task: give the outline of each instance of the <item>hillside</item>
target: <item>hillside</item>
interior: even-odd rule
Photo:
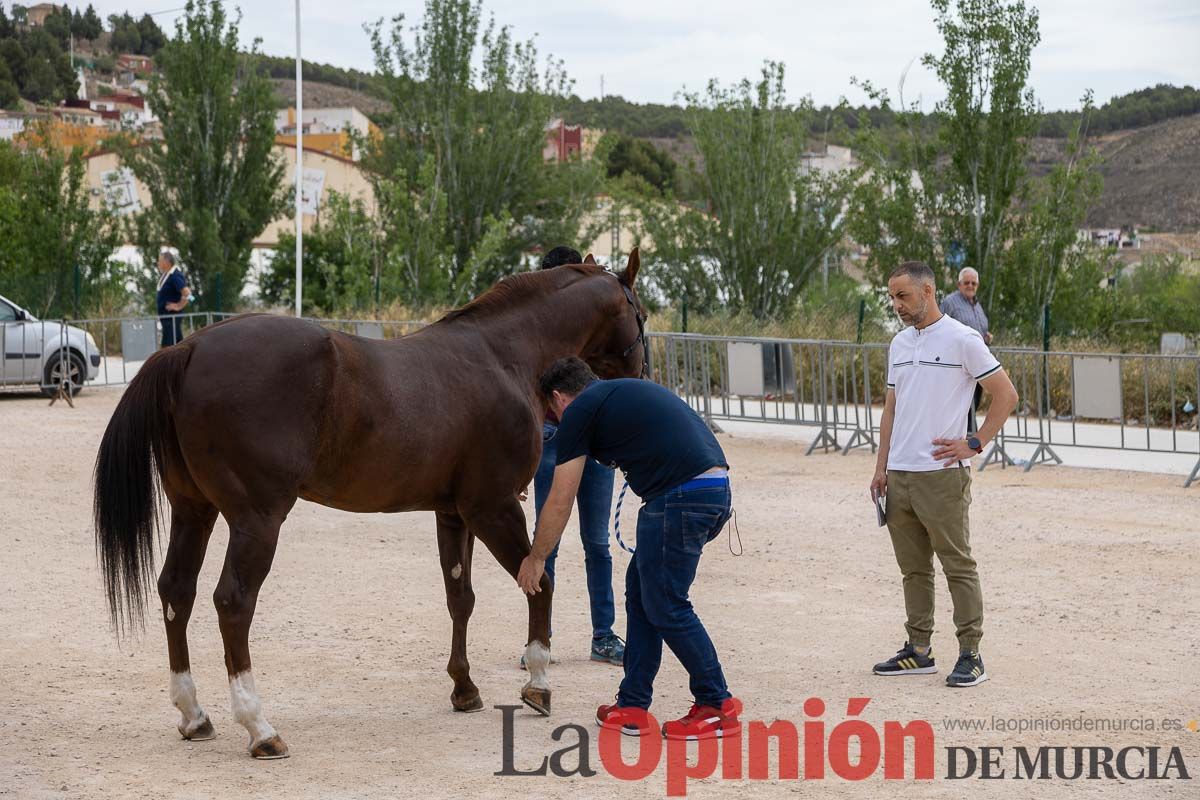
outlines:
[[[1089,227],[1118,227],[1129,224],[1152,231],[1200,231],[1200,114],[1192,114],[1139,128],[1108,133],[1096,141],[1102,158],[1103,194],[1086,221]],[[328,83],[305,81],[305,103],[309,108],[355,106],[374,119],[389,111],[389,103],[372,94]],[[1063,156],[1066,140],[1061,138],[1039,137],[1031,142],[1031,172],[1042,176]],[[674,136],[644,137],[667,152],[683,167],[701,160],[690,137],[682,133]],[[280,106],[294,104],[294,80],[272,79]]]
[[[389,103],[373,95],[353,89],[320,82],[311,82],[306,80],[304,84],[304,103],[307,108],[356,107],[373,119],[388,111],[390,107]],[[277,101],[282,107],[295,106],[295,80],[273,78],[271,81]]]
[[[1105,135],[1096,142],[1102,160],[1101,171],[1104,181],[1102,196],[1087,217],[1089,227],[1118,227],[1131,224],[1142,229],[1165,231],[1200,231],[1200,113],[1139,128]],[[1063,157],[1064,140],[1039,138],[1030,143],[1033,156],[1031,170],[1036,174],[1045,174],[1055,162]]]

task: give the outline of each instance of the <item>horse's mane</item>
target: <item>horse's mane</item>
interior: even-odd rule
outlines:
[[[466,317],[477,317],[512,308],[518,303],[532,298],[544,296],[570,285],[587,276],[605,272],[604,268],[596,265],[578,264],[574,265],[563,265],[553,269],[516,273],[503,278],[489,290],[465,305],[451,311],[441,318],[440,322],[447,322]]]

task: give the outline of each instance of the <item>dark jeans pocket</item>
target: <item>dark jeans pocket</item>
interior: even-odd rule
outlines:
[[[556,435],[558,430],[557,426],[545,423],[543,425],[543,442],[547,442],[553,439]]]
[[[680,538],[679,546],[681,551],[686,554],[696,556],[700,555],[704,546],[718,535],[728,517],[728,512],[715,509],[695,509],[681,512]]]

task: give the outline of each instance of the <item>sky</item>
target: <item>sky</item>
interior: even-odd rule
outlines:
[[[936,78],[919,63],[922,54],[940,51],[941,44],[927,0],[842,0],[822,3],[800,0],[569,0],[558,7],[543,0],[485,0],[484,9],[521,39],[535,39],[540,55],[562,59],[579,97],[613,93],[635,102],[672,103],[680,90],[701,91],[711,78],[726,83],[757,77],[765,59],[784,62],[790,100],[807,96],[819,105],[837,103],[843,96],[855,104],[866,102],[864,93],[850,84],[852,78],[871,81],[895,98],[904,73],[904,98],[930,109],[942,96]],[[1117,95],[1159,83],[1200,86],[1200,2],[1194,0],[1044,0],[1039,4],[1041,43],[1033,53],[1030,83],[1046,110],[1076,109],[1085,90],[1093,90],[1098,105]],[[402,13],[411,24],[420,20],[423,0],[301,0],[303,56],[306,60],[371,71],[374,62],[362,24]],[[266,54],[295,56],[295,0],[241,0],[243,17],[239,33],[246,44],[258,37]],[[91,0],[101,17],[125,11],[134,14],[164,12],[154,17],[170,36],[185,0]]]

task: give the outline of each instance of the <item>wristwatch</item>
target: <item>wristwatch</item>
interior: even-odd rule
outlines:
[[[967,440],[968,447],[982,455],[983,447],[979,437],[971,435]]]

